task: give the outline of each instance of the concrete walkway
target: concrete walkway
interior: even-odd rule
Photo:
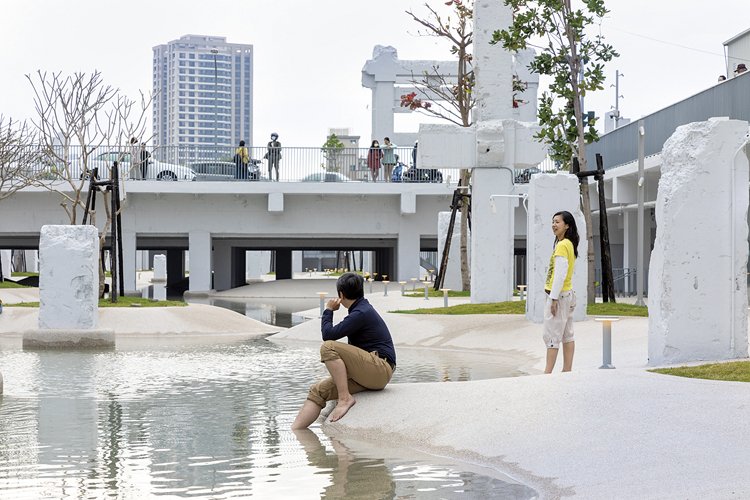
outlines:
[[[390,385],[383,391],[357,395],[357,403],[338,424],[323,423],[327,433],[373,440],[387,446],[397,443],[428,452],[485,464],[538,490],[544,499],[574,496],[581,498],[750,498],[750,480],[746,474],[750,453],[746,445],[750,436],[750,384],[689,379],[651,373],[646,370],[648,318],[624,318],[613,325],[613,370],[601,370],[601,324],[592,319],[575,324],[577,348],[573,373],[559,373],[561,360],[552,376],[543,375],[545,349],[541,339],[541,326],[530,323],[522,316],[479,315],[465,316],[402,315],[385,312],[384,317],[399,348],[407,346],[519,354],[519,360],[535,359],[522,370],[539,375],[468,382]],[[441,304],[443,300],[385,297],[381,293],[367,296],[379,311]],[[319,323],[312,321],[280,333],[270,338],[320,342]],[[345,314],[339,310],[335,322]]]
[[[324,423],[326,432],[342,437],[355,436],[388,446],[399,445],[490,466],[538,490],[543,498],[741,498],[750,497],[750,479],[745,475],[750,456],[747,444],[750,437],[750,388],[749,384],[688,379],[654,374],[647,371],[647,318],[625,318],[613,325],[613,360],[616,370],[601,370],[601,325],[593,320],[576,323],[576,353],[573,373],[557,373],[542,376],[545,349],[541,339],[541,326],[527,322],[523,316],[491,315],[458,316],[393,314],[389,310],[442,306],[442,299],[401,298],[396,286],[385,298],[380,284],[374,284],[374,292],[366,296],[384,316],[399,349],[408,347],[492,352],[518,358],[520,368],[531,376],[466,382],[418,384],[392,384],[383,391],[356,395],[358,402],[338,424]],[[162,318],[133,325],[132,330],[149,329],[177,333],[197,329],[221,331],[224,327],[213,308],[172,308],[180,315],[192,310],[202,317]],[[287,297],[317,297],[315,291],[335,290],[333,281],[298,280],[273,283],[265,292],[261,283],[215,296],[259,297],[267,293]],[[321,342],[318,319],[275,334],[269,339],[287,342]],[[111,320],[122,325],[131,321],[132,310],[121,310]],[[9,333],[7,325],[18,322],[0,315],[0,339]],[[253,321],[226,310],[239,329]],[[309,317],[318,318],[317,307],[306,312]],[[469,301],[463,298],[450,300],[451,305]],[[345,311],[336,312],[335,322],[344,317]],[[6,303],[7,289],[0,296]],[[13,315],[20,309],[6,308]],[[265,326],[265,332],[279,329]]]

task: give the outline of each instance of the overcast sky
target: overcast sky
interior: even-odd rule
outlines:
[[[100,70],[105,82],[136,98],[140,90],[151,91],[152,47],[189,34],[225,36],[229,42],[254,44],[254,143],[264,143],[272,130],[278,132],[285,146],[317,146],[323,143],[329,127],[348,127],[367,144],[370,136],[370,91],[361,86],[361,70],[376,44],[395,46],[401,59],[450,59],[448,45],[433,38],[420,37],[414,22],[403,12],[408,9],[424,13],[424,0],[335,1],[285,0],[260,1],[132,0],[124,3],[105,0],[3,0],[0,21],[1,70],[0,85],[0,113],[20,120],[34,116],[31,88],[24,75],[38,70],[71,72]],[[607,0],[610,13],[600,30],[622,55],[607,67],[607,89],[587,98],[586,108],[602,116],[614,103],[615,90],[609,88],[617,68],[625,75],[620,85],[622,116],[636,119],[715,84],[719,74],[725,73],[723,42],[750,27],[750,1],[739,0]],[[397,129],[403,132],[416,131],[417,120],[397,115]],[[444,9],[443,0],[430,3]]]

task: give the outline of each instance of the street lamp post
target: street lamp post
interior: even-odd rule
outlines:
[[[215,150],[214,156],[218,159],[218,147],[219,143],[218,138],[218,74],[217,59],[218,49],[213,48],[210,52],[213,54],[214,64],[214,108],[214,128]]]

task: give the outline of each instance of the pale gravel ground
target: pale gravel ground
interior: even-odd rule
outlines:
[[[396,442],[419,450],[488,465],[538,490],[543,498],[745,498],[750,497],[750,482],[745,471],[750,455],[747,445],[750,440],[750,385],[670,377],[647,372],[647,318],[627,318],[613,325],[613,370],[601,370],[601,325],[592,320],[576,323],[576,355],[573,373],[465,382],[391,385],[381,392],[358,394],[356,404],[341,422],[323,426],[328,433],[365,439],[388,446]],[[491,352],[516,353],[529,373],[541,373],[544,353],[540,325],[531,324],[521,316],[419,316],[383,313],[398,346]],[[161,318],[130,320],[132,310],[120,310],[106,321],[131,325],[130,330],[169,334],[234,325],[240,330],[253,321],[228,311],[219,319],[206,309],[189,306],[173,317],[160,315],[167,310],[152,310]],[[403,298],[392,290],[386,298],[376,284],[375,292],[367,297],[380,311],[442,305],[442,299]],[[271,340],[320,342],[319,323],[314,320],[274,335]],[[314,292],[331,283],[274,282],[273,296],[316,296]],[[259,296],[263,291],[253,285],[234,292],[235,296]],[[0,319],[0,339],[8,332],[5,313]],[[258,327],[256,334],[265,335],[274,327]],[[9,290],[0,290],[0,296],[5,302]],[[317,308],[306,313],[317,319]],[[452,305],[467,300],[451,298]],[[336,321],[345,313],[338,311]]]

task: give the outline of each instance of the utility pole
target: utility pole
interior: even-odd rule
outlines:
[[[619,99],[623,97],[619,92],[619,78],[625,76],[618,71],[620,70],[616,70],[615,85],[614,83],[615,91],[615,102],[614,111],[611,116],[613,117],[614,121],[614,128],[617,129],[621,118],[619,107]]]

